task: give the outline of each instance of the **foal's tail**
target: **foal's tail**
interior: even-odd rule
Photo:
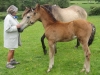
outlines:
[[[92,43],[93,42],[96,30],[95,26],[92,24],[91,23],[92,28],[92,32],[88,42],[88,46],[90,46]]]

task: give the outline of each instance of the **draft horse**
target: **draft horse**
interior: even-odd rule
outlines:
[[[49,66],[47,72],[49,72],[52,68],[54,64],[54,57],[56,44],[57,42],[61,42],[68,41],[66,42],[73,40],[75,38],[79,39],[79,41],[82,45],[84,52],[85,56],[85,60],[82,71],[84,71],[88,73],[90,70],[90,54],[91,56],[90,50],[88,46],[88,42],[90,39],[92,44],[94,38],[95,32],[95,26],[89,22],[85,20],[81,19],[76,20],[69,22],[62,22],[55,19],[53,15],[49,12],[50,11],[43,6],[39,6],[41,5],[37,4],[35,9],[33,10],[32,10],[26,14],[27,19],[25,20],[29,20],[27,22],[28,25],[30,25],[34,23],[38,20],[42,20],[41,21],[43,24],[43,26],[45,30],[45,35],[48,41],[49,49],[49,57],[50,61],[49,62]]]
[[[70,6],[67,8],[61,8],[57,5],[53,5],[46,4],[42,5],[43,6],[51,12],[55,18],[56,19],[63,22],[68,22],[72,21],[76,19],[81,19],[79,18],[83,19],[87,19],[87,13],[82,7],[75,5]],[[46,47],[44,42],[45,36],[45,34],[43,34],[42,38],[41,36],[41,41],[44,54],[48,54],[47,53]],[[29,10],[30,12],[30,8],[26,8],[23,14],[23,15],[27,13]],[[77,39],[77,43],[75,47],[79,48],[77,47],[80,45]],[[91,43],[87,44],[90,45],[90,44]],[[57,53],[57,50],[56,51]]]

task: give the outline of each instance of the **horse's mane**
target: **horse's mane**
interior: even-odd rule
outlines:
[[[30,9],[32,8],[26,8],[22,15],[22,17],[23,17],[32,10]]]
[[[51,11],[44,6],[40,6],[50,15],[50,18],[51,16],[54,21],[58,21],[54,18],[54,15],[50,12]]]
[[[47,4],[43,4],[45,5],[41,5],[43,6],[49,10],[51,13],[52,11],[52,5]]]
[[[47,8],[49,10],[50,10],[51,13],[52,11],[52,10],[56,8],[61,8],[59,6],[55,4],[55,5],[43,4],[45,5],[41,5]]]

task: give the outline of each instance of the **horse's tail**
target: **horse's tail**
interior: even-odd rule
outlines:
[[[95,26],[92,24],[91,23],[92,28],[92,32],[88,42],[88,46],[90,46],[92,43],[93,42],[96,30]]]

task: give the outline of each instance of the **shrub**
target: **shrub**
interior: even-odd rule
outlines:
[[[92,7],[94,6],[90,7],[89,15],[100,15],[100,7]]]

